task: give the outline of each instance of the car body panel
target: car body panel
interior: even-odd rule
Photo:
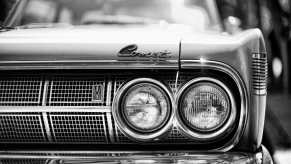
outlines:
[[[13,63],[16,65],[20,63],[30,66],[41,63],[49,68],[53,68],[53,66],[59,66],[63,68],[67,66],[71,68],[80,64],[86,68],[86,63],[93,67],[103,67],[107,64],[114,67],[123,62],[135,65],[139,64],[144,67],[147,65],[154,65],[158,63],[162,65],[170,64],[170,67],[178,68],[179,48],[179,38],[170,31],[164,31],[160,29],[150,27],[146,28],[135,27],[131,28],[115,28],[82,27],[78,28],[54,28],[32,29],[22,29],[6,32],[0,34],[0,49],[1,63],[10,68],[12,67]],[[167,58],[145,57],[119,57],[118,53],[122,48],[133,44],[139,45],[137,51],[144,53],[154,53],[167,52],[169,53]],[[99,65],[95,63],[104,63]]]

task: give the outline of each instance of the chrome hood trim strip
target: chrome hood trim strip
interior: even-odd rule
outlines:
[[[61,60],[57,61],[0,61],[0,70],[30,70],[51,69],[133,69],[131,68],[138,69],[178,69],[178,61],[174,60],[170,60],[163,62],[153,62],[147,61],[149,62],[128,61],[108,60],[81,60],[75,61],[71,60],[67,60],[59,61]]]

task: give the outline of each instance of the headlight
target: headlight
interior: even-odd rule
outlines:
[[[142,133],[147,132],[151,132],[158,129],[164,125],[170,113],[170,103],[165,92],[160,88],[153,84],[149,83],[140,83],[133,86],[127,90],[123,97],[122,101],[121,109],[124,116],[124,120],[134,129]]]
[[[198,139],[212,139],[222,134],[228,128],[229,128],[234,121],[236,113],[235,104],[234,99],[229,89],[221,82],[215,79],[209,78],[202,78],[198,79],[195,79],[186,84],[181,90],[182,90],[179,94],[179,100],[178,105],[179,115],[181,123],[186,132],[190,133],[194,137]]]
[[[226,120],[229,114],[230,108],[230,102],[228,97],[225,91],[224,91],[218,86],[214,84],[207,82],[203,82],[201,83],[195,84],[186,89],[182,97],[181,104],[181,113],[184,119],[188,125],[195,129],[199,131],[211,131],[221,127]]]
[[[142,141],[147,141],[152,140],[157,138],[163,134],[168,131],[172,123],[171,119],[173,118],[173,101],[167,88],[161,83],[153,79],[145,78],[139,78],[131,81],[125,84],[118,92],[114,100],[113,111],[112,111],[114,118],[119,126],[120,130],[131,138]]]

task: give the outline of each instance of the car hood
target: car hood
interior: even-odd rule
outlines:
[[[72,63],[76,62],[80,63],[93,62],[100,62],[105,61],[113,63],[128,61],[144,63],[173,63],[177,66],[179,58],[179,48],[180,38],[178,33],[173,30],[150,27],[122,27],[122,28],[115,26],[105,28],[96,26],[92,26],[84,27],[54,28],[45,28],[23,29],[19,29],[6,32],[0,33],[0,58],[1,62],[21,62],[56,63],[54,62]]]
[[[143,26],[139,25],[133,26],[125,26],[86,26],[59,28],[45,28],[19,29],[0,33],[0,67],[8,69],[22,68],[55,68],[60,69],[73,68],[108,68],[121,67],[128,68],[129,64],[134,67],[146,68],[161,67],[179,68],[179,62],[184,59],[191,60],[198,59],[204,56],[208,56],[220,59],[217,54],[230,54],[226,52],[231,52],[235,51],[250,40],[253,40],[252,36],[258,36],[255,34],[248,34],[253,32],[246,32],[233,36],[216,32],[196,32],[185,26],[177,25]],[[16,65],[22,67],[15,67]]]

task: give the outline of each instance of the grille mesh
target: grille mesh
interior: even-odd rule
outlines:
[[[173,127],[167,139],[167,141],[171,143],[174,142],[184,142],[189,139],[190,138],[188,138],[181,133],[177,127]]]
[[[115,135],[116,138],[115,139],[117,143],[127,144],[131,144],[135,142],[134,141],[130,139],[126,136],[119,130],[117,126],[114,127],[116,136]]]
[[[4,106],[29,105],[39,105],[41,97],[41,91],[42,81],[41,76],[28,75],[26,76],[21,75],[21,76],[4,75],[2,76],[1,74],[0,81],[0,105]]]
[[[105,106],[106,100],[106,81],[105,77],[101,75],[97,75],[93,76],[91,74],[90,78],[86,77],[62,76],[57,76],[52,79],[49,86],[49,92],[50,92],[48,104],[50,106]],[[96,94],[97,89],[100,94]]]
[[[181,133],[177,127],[173,127],[169,133],[167,137],[164,138],[166,139],[158,142],[165,143],[190,143],[184,141],[190,141],[190,139],[185,136]],[[115,127],[116,135],[116,139],[118,143],[127,144],[133,144],[136,142],[132,140],[131,140],[118,129],[118,127]]]
[[[48,159],[1,159],[0,162],[0,164],[45,164],[50,163],[46,160]]]
[[[106,123],[105,114],[103,113],[86,114],[82,113],[78,114],[65,113],[61,114],[50,114],[49,117],[50,119],[52,130],[53,135],[56,142],[66,142],[70,143],[73,142],[89,142],[102,143],[106,143],[108,142],[107,138],[108,138],[106,129],[108,129]]]
[[[173,127],[169,133],[168,136],[166,136],[164,140],[159,141],[157,142],[163,143],[167,143],[171,144],[175,143],[186,144],[192,142],[193,144],[193,141],[181,133],[177,127]],[[127,144],[133,144],[136,142],[130,139],[119,130],[118,127],[115,127],[116,135],[116,140],[118,143]],[[188,142],[185,142],[186,141]]]
[[[34,142],[45,142],[45,136],[43,130],[43,125],[41,119],[41,115],[36,115],[38,114],[32,115],[33,114],[28,115],[20,114],[7,114],[1,113],[0,116],[0,127],[1,131],[0,138],[0,142],[29,142],[27,143]]]

